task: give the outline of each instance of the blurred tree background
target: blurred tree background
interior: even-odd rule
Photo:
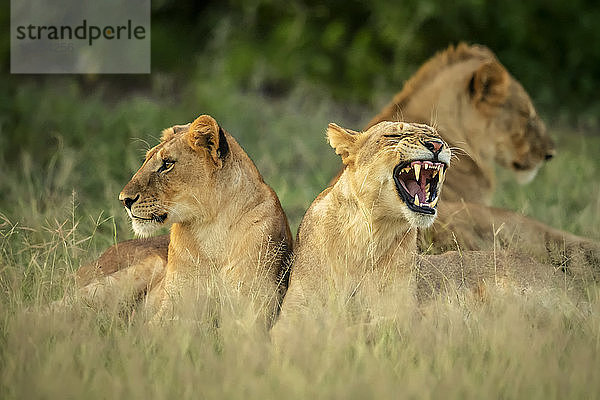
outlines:
[[[450,44],[462,41],[487,45],[525,86],[539,106],[549,114],[580,120],[598,115],[600,103],[597,95],[600,85],[600,3],[592,0],[533,0],[525,2],[513,0],[459,0],[452,2],[437,0],[370,1],[348,0],[313,1],[235,0],[200,2],[192,0],[153,0],[152,5],[152,69],[154,73],[169,72],[177,74],[184,80],[199,69],[216,68],[243,88],[260,88],[271,94],[282,94],[303,80],[326,87],[335,97],[345,100],[369,103],[382,91],[386,94],[397,91],[405,80],[427,59]],[[9,31],[5,28],[0,49],[3,75],[9,71],[10,59]],[[0,20],[7,29],[10,25],[10,13],[6,6]]]
[[[388,94],[399,90],[405,80],[426,60],[436,52],[460,41],[484,44],[491,48],[533,96],[536,104],[550,116],[570,117],[580,123],[599,114],[600,64],[600,3],[592,0],[533,0],[529,1],[501,0],[459,0],[451,2],[441,0],[365,1],[350,0],[310,1],[235,0],[201,3],[190,1],[158,0],[153,2],[153,70],[171,70],[181,68],[194,68],[217,61],[222,71],[244,87],[258,87],[275,94],[284,92],[302,80],[326,87],[334,96],[343,100],[373,102],[378,93]]]
[[[450,44],[465,41],[489,46],[532,95],[537,104],[550,115],[575,118],[578,122],[598,115],[600,104],[597,94],[600,80],[600,3],[592,0],[533,0],[525,2],[513,0],[404,0],[399,2],[346,0],[315,1],[233,0],[202,2],[191,0],[153,0],[152,5],[152,69],[154,73],[167,72],[178,74],[183,81],[199,69],[216,68],[243,88],[258,88],[275,95],[284,93],[300,82],[307,81],[324,87],[336,97],[345,100],[369,103],[382,91],[386,94],[397,91],[405,80],[427,59]],[[6,29],[0,50],[3,73],[9,72],[9,37]],[[7,7],[0,17],[3,26],[9,28],[10,16]]]

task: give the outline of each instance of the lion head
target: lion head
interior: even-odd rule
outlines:
[[[488,128],[483,131],[488,138],[474,137],[471,141],[474,146],[481,147],[486,146],[486,140],[493,139],[495,148],[495,161],[502,166],[515,172],[517,179],[520,183],[527,183],[533,179],[542,164],[553,157],[555,153],[554,142],[548,134],[544,125],[527,93],[518,81],[517,82],[497,60],[490,60],[480,65],[470,76],[467,87],[467,96],[473,109],[472,116],[479,124],[486,124]],[[484,153],[484,149],[479,152]]]
[[[432,224],[436,215],[438,202],[447,169],[450,162],[451,153],[448,145],[443,141],[434,128],[423,124],[400,122],[382,122],[361,133],[342,128],[335,124],[330,124],[327,133],[330,144],[341,157],[346,167],[338,185],[349,184],[352,190],[375,219],[398,215],[404,218],[414,227],[426,227]]]
[[[141,237],[149,236],[161,227],[176,223],[182,223],[193,220],[206,220],[214,216],[216,199],[210,195],[219,181],[219,172],[229,152],[229,147],[224,132],[212,117],[204,115],[199,117],[191,124],[174,126],[163,131],[160,144],[148,151],[144,163],[120,193],[119,198],[131,219],[134,232]]]

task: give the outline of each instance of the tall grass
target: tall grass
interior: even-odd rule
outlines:
[[[11,114],[3,116],[0,194],[0,397],[4,399],[41,398],[293,398],[324,397],[349,398],[382,397],[431,398],[600,398],[600,306],[598,288],[591,284],[585,305],[566,298],[553,302],[535,295],[522,296],[498,293],[482,303],[456,296],[441,297],[425,306],[413,307],[410,299],[399,297],[384,300],[398,312],[391,318],[347,325],[345,315],[322,312],[302,322],[288,339],[285,351],[273,348],[267,334],[244,322],[244,316],[223,306],[218,329],[202,310],[195,322],[175,321],[162,327],[148,326],[139,315],[116,315],[78,305],[66,311],[48,311],[45,304],[73,289],[72,271],[114,242],[132,237],[126,217],[115,197],[138,166],[147,147],[156,144],[162,128],[191,120],[202,112],[212,114],[244,147],[278,195],[295,231],[305,209],[338,169],[338,159],[326,143],[324,133],[329,120],[360,130],[374,110],[340,106],[314,87],[300,87],[287,98],[267,98],[258,93],[240,92],[225,80],[213,77],[181,90],[177,100],[161,95],[175,88],[156,83],[150,93],[134,95],[120,101],[108,100],[106,94],[87,95],[69,81],[50,84],[31,83],[20,87]],[[568,130],[554,130],[559,143],[559,155],[543,169],[534,184],[519,188],[502,172],[501,183],[507,189],[497,195],[496,204],[527,213],[551,225],[593,238],[600,239],[600,182],[596,176],[599,166],[600,140]]]

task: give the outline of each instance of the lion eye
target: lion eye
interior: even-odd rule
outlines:
[[[165,173],[170,171],[174,166],[175,162],[170,160],[163,160],[163,162],[161,166],[157,171],[159,173]]]

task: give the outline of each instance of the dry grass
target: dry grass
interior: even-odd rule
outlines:
[[[142,316],[93,310],[79,303],[69,308],[49,311],[45,304],[64,288],[68,292],[73,288],[69,273],[78,262],[81,242],[73,238],[76,231],[69,220],[41,232],[42,243],[32,241],[40,233],[5,222],[3,226],[2,307],[0,314],[0,392],[5,399],[66,398],[270,398],[282,396],[289,398],[331,397],[342,398],[400,397],[413,398],[595,398],[600,391],[600,289],[590,284],[585,298],[576,302],[562,291],[516,294],[488,286],[484,301],[451,284],[443,294],[428,302],[417,306],[411,294],[404,291],[381,300],[383,307],[392,312],[381,318],[361,318],[338,306],[312,313],[299,321],[281,349],[274,349],[268,335],[252,323],[247,308],[224,297],[194,301],[193,316],[158,326],[148,325]],[[28,260],[28,267],[22,271],[9,261]],[[16,236],[32,239],[19,247]]]
[[[282,396],[289,398],[331,397],[342,398],[402,397],[413,398],[591,398],[600,393],[599,359],[600,327],[598,292],[594,290],[589,303],[576,305],[567,300],[547,303],[545,299],[496,293],[483,303],[461,296],[441,297],[421,308],[406,307],[413,302],[402,296],[386,299],[387,305],[397,309],[396,317],[360,323],[336,309],[316,313],[298,323],[297,330],[287,339],[285,350],[275,351],[265,333],[243,322],[244,317],[220,303],[220,322],[217,328],[211,314],[201,306],[194,320],[176,321],[160,327],[150,326],[137,319],[118,318],[111,314],[78,307],[62,312],[46,313],[44,308],[3,310],[0,388],[5,399],[66,398],[270,398]]]

